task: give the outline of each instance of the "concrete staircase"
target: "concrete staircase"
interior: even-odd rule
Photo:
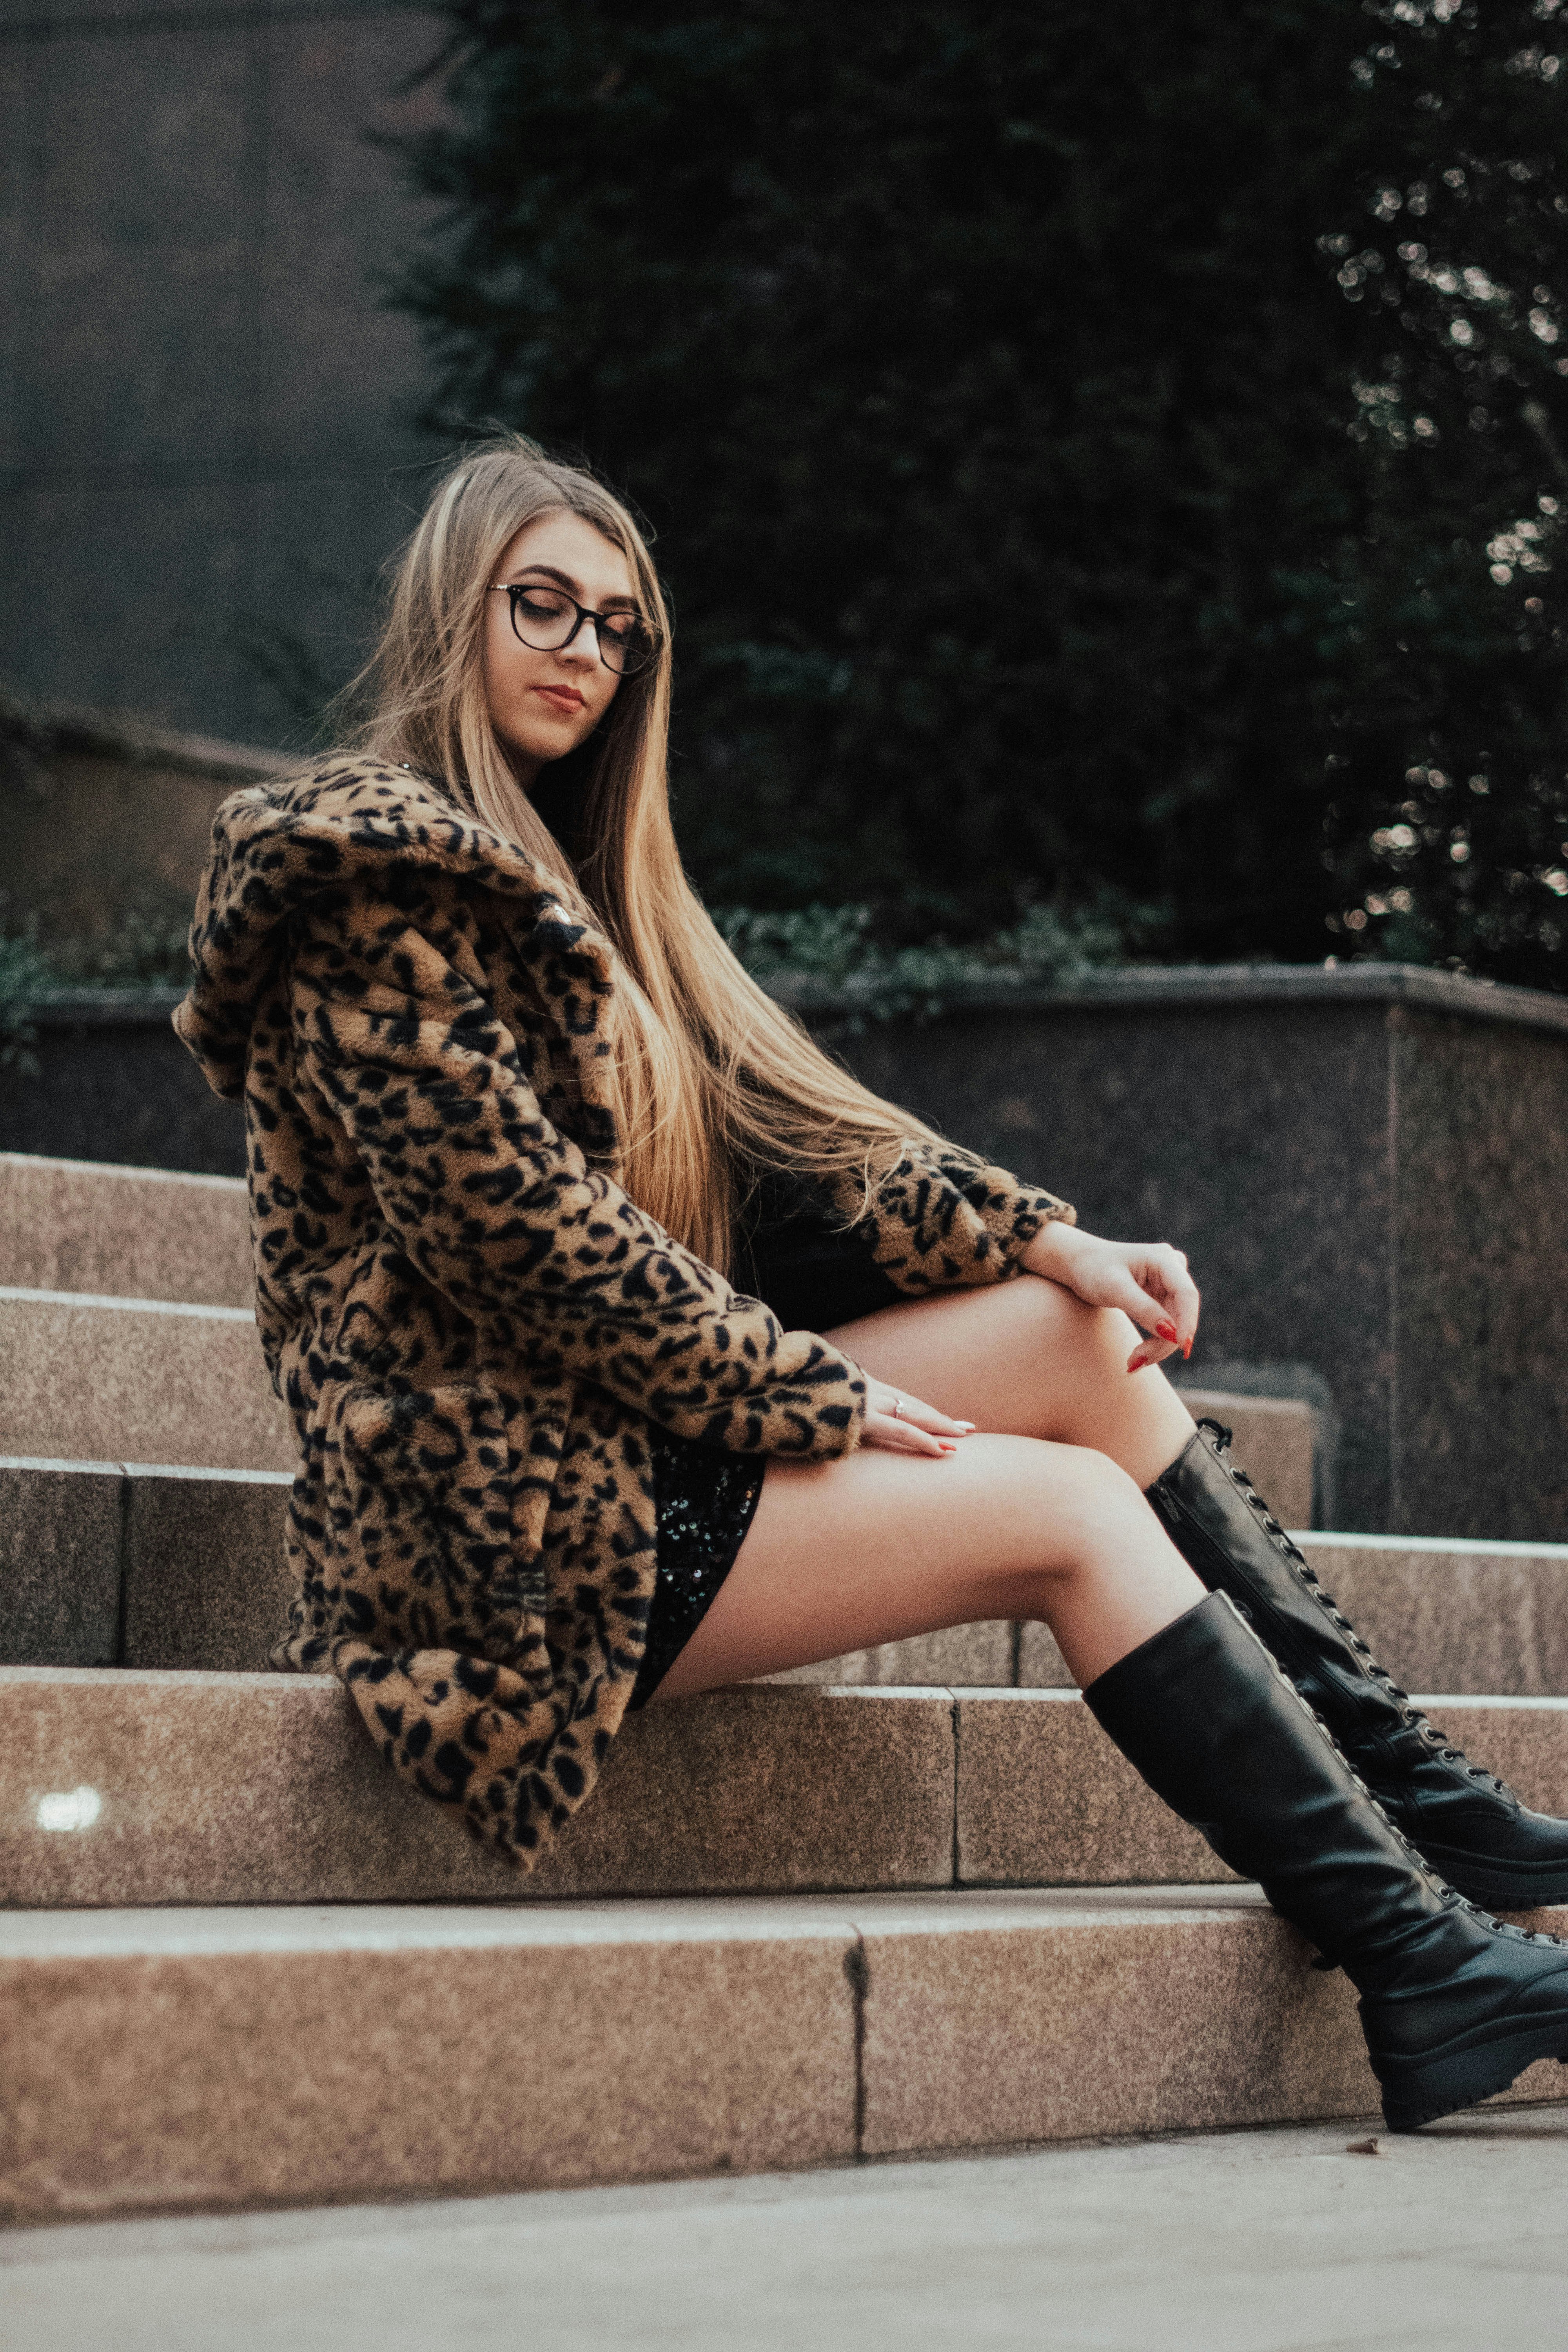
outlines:
[[[289,1450],[245,1307],[244,1191],[225,1181],[0,1155],[0,2211],[16,2220],[616,2180],[1369,2112],[1376,2103],[1346,1980],[1310,1970],[1302,1942],[1152,1797],[1098,1732],[1040,1627],[981,1624],[648,1713],[617,1741],[600,1791],[531,1879],[520,1883],[384,1770],[335,1681],[263,1671],[287,1595],[278,1546]],[[1407,1680],[1436,1690],[1444,1727],[1541,1806],[1568,1812],[1568,1548],[1313,1534],[1302,1539],[1320,1571]],[[1310,1496],[1311,1421],[1304,1407],[1215,1399],[1265,1493]],[[1510,2098],[1560,2097],[1562,2070],[1540,2067]]]

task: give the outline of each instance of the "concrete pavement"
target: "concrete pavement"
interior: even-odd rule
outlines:
[[[1093,2347],[1093,2352],[1563,2352],[1568,2346],[1568,2110],[1479,2111],[1405,2140],[1354,2123],[870,2166],[839,2171],[301,2212],[74,2225],[0,2236],[0,2302],[8,2352],[471,2352],[471,2347],[588,2346],[608,2352],[951,2352],[951,2347]],[[1376,2132],[1378,2155],[1348,2152]]]

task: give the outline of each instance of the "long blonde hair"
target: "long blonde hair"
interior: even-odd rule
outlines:
[[[384,627],[354,690],[369,695],[370,715],[357,732],[363,749],[441,779],[455,801],[531,857],[569,904],[607,935],[618,957],[616,1084],[624,1143],[623,1181],[633,1200],[707,1262],[728,1273],[746,1172],[767,1167],[858,1176],[863,1206],[909,1137],[935,1140],[934,1132],[860,1087],[750,977],[716,929],[686,879],[671,824],[666,772],[672,665],[670,620],[648,549],[626,507],[585,470],[552,460],[522,436],[505,435],[465,454],[447,470],[396,566]],[[485,591],[513,537],[537,516],[564,509],[584,520],[626,557],[658,657],[623,683],[586,754],[580,865],[576,869],[516,781],[489,715],[484,668]]]

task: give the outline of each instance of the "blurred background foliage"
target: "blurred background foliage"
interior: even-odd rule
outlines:
[[[1390,955],[1561,987],[1568,919],[1568,765],[1561,583],[1568,491],[1568,184],[1560,159],[1568,32],[1559,0],[1182,0],[1160,11],[1102,1],[844,8],[815,0],[742,0],[717,11],[650,0],[448,0],[443,125],[405,143],[405,166],[443,222],[395,281],[428,340],[434,428],[455,438],[500,420],[589,458],[647,516],[678,613],[677,815],[693,875],[755,958],[889,955],[936,936],[960,947],[1032,922],[1047,958]]]

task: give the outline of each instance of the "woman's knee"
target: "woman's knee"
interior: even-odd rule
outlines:
[[[1152,1514],[1134,1479],[1109,1455],[1090,1446],[1047,1440],[1013,1439],[995,1441],[1006,1449],[1010,1510],[1016,1514],[1023,1549],[1046,1576],[1070,1575],[1140,1534]]]
[[[1126,1360],[1140,1335],[1121,1310],[1089,1305],[1058,1284],[1043,1277],[1022,1275],[997,1287],[997,1321],[1010,1352],[1016,1352],[1019,1373],[1057,1389],[1079,1387],[1086,1377],[1091,1381],[1125,1378]]]

